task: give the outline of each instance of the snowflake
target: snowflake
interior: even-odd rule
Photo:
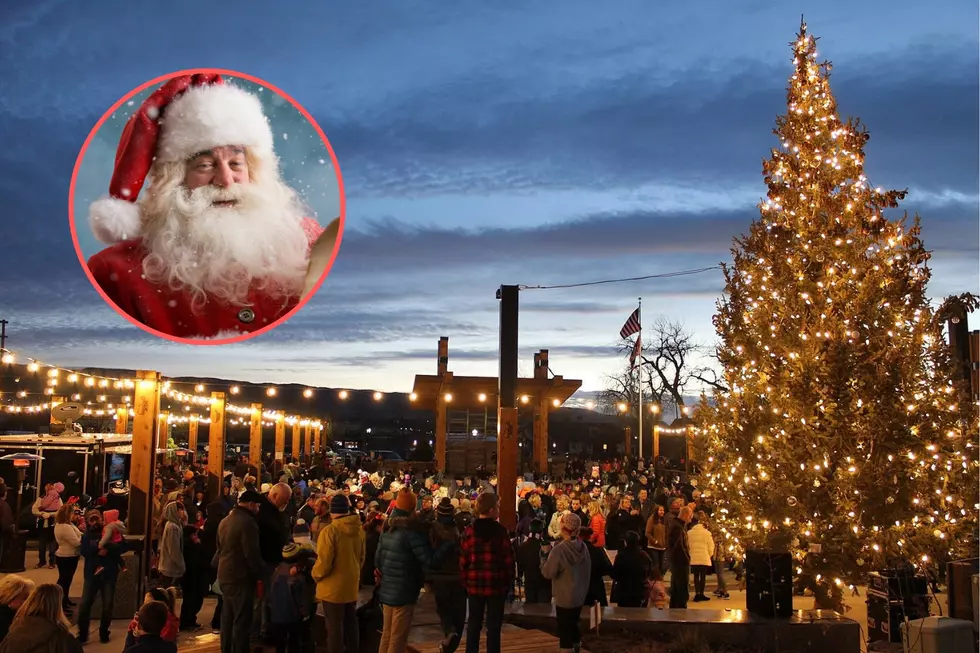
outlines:
[[[148,107],[146,112],[149,119],[154,121],[159,118],[160,112],[158,108],[154,106]]]
[[[288,140],[288,135],[287,133],[283,133],[282,136],[283,140]]]
[[[133,100],[131,100],[127,102],[127,106],[134,106],[134,104],[135,104]]]
[[[320,158],[319,161],[320,164],[324,164],[326,163],[325,159]]]

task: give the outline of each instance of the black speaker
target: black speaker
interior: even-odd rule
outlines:
[[[869,573],[868,593],[877,593],[886,597],[890,600],[903,600],[909,597],[928,595],[928,579],[921,575],[917,575],[913,569],[905,568],[883,570]]]
[[[949,609],[949,616],[958,619],[973,621],[976,617],[978,606],[973,604],[973,595],[971,581],[972,576],[980,573],[980,557],[947,563],[947,589]]]
[[[772,552],[760,550],[750,550],[746,552],[745,565],[746,593],[747,609],[749,613],[767,617],[790,617],[793,610],[793,556],[787,552]]]
[[[901,627],[906,617],[910,620],[921,619],[929,616],[929,598],[924,595],[906,597],[906,600],[891,600],[883,594],[869,591],[867,601],[868,629],[868,636],[871,641],[878,641],[894,643],[902,643]]]

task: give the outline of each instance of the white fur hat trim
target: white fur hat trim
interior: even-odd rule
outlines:
[[[157,160],[163,162],[185,161],[198,153],[222,146],[244,146],[261,158],[273,157],[273,132],[258,97],[228,83],[214,85],[199,86],[189,89],[165,108],[160,124],[161,129],[156,152]]]
[[[123,199],[119,199],[106,196],[92,203],[89,209],[89,224],[97,239],[101,242],[109,245],[126,240],[136,238],[141,235],[141,221],[139,207],[134,203]]]

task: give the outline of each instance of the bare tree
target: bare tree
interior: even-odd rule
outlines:
[[[692,334],[679,322],[661,318],[643,332],[644,345],[639,364],[644,391],[644,403],[651,402],[658,404],[663,412],[667,413],[672,407],[677,414],[685,404],[686,391],[696,386],[726,390],[715,369],[707,365],[697,364],[699,355],[714,354],[713,350],[698,343]],[[632,413],[638,401],[635,376],[629,369],[628,358],[633,349],[633,343],[625,340],[620,346],[620,352],[627,358],[626,369],[621,373],[607,378],[607,388],[603,396],[614,412],[618,402],[628,403]]]

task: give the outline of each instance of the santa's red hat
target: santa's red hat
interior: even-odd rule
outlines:
[[[185,161],[197,154],[215,147],[234,145],[246,147],[254,157],[275,162],[272,130],[258,97],[223,81],[219,74],[193,74],[179,76],[171,79],[147,98],[126,124],[118,146],[108,195],[91,204],[89,215],[90,226],[100,241],[109,244],[138,237],[142,230],[142,221],[136,201],[153,163]]]

